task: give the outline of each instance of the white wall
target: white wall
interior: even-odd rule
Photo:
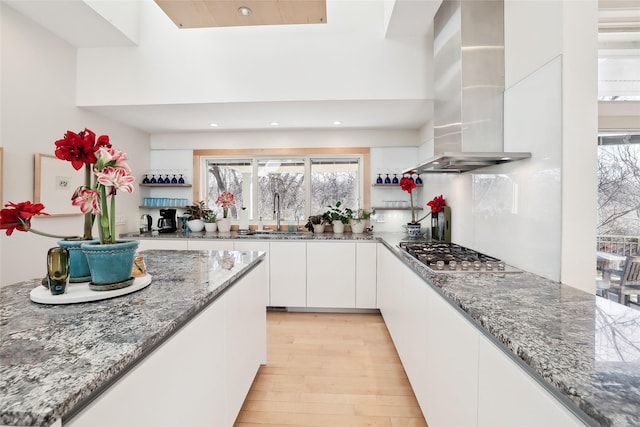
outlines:
[[[595,232],[597,104],[596,100],[597,38],[597,6],[595,1],[575,2],[531,2],[507,1],[505,5],[505,151],[531,151],[532,159],[458,175],[426,175],[423,191],[423,201],[442,193],[452,209],[452,238],[456,242],[499,257],[509,263],[540,275],[593,293],[595,289]],[[422,141],[419,153],[431,153],[431,141]]]
[[[148,135],[84,111],[75,107],[76,50],[18,13],[2,4],[1,9],[1,61],[2,65],[1,82],[1,120],[0,143],[4,149],[3,182],[3,203],[33,200],[34,153],[54,154],[54,141],[62,137],[67,129],[79,131],[86,127],[100,134],[108,134],[113,144],[127,153],[131,159],[129,163],[138,178],[149,165],[149,139]],[[45,276],[46,252],[48,248],[56,245],[56,239],[42,237],[34,234],[15,231],[9,238],[3,232],[0,239],[2,257],[0,263],[0,284],[5,285],[28,279]],[[32,220],[34,228],[56,234],[81,235],[83,216],[39,218]],[[138,226],[138,212],[139,194],[122,194],[118,196],[118,213],[126,216],[126,224],[120,231],[135,230]]]
[[[384,37],[384,3],[377,1],[328,0],[327,5],[328,23],[319,25],[208,28],[193,31],[177,28],[153,1],[143,2],[140,42],[136,48],[123,47],[80,49],[78,59],[78,105],[120,105],[255,101],[420,99],[431,97],[431,86],[426,84],[431,72],[426,38],[391,40]]]

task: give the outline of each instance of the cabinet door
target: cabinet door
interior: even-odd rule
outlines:
[[[181,250],[187,250],[187,241],[180,239],[150,239],[148,240],[139,240],[138,251],[156,249]]]
[[[557,427],[582,426],[586,425],[577,418],[560,402],[539,384],[499,348],[485,337],[481,337],[479,359],[479,394],[478,427],[510,427],[516,425],[520,427],[535,427],[540,426]]]
[[[476,426],[477,422],[478,380],[478,352],[480,332],[436,291],[429,287],[427,299],[427,322],[422,326],[426,329],[428,351],[424,366],[424,377],[428,379],[423,392],[425,397],[423,412],[430,427],[453,426],[459,427]]]
[[[306,242],[279,242],[271,241],[270,246],[270,306],[283,307],[306,307]]]
[[[399,318],[402,312],[402,307],[400,307],[399,292],[402,288],[402,278],[405,267],[399,259],[387,249],[381,247],[377,254],[378,258],[377,275],[378,275],[377,298],[378,306],[383,316],[386,325],[394,342],[398,334],[402,334]]]
[[[238,415],[260,365],[266,363],[266,308],[264,304],[266,290],[265,285],[266,272],[264,260],[256,266],[254,270],[244,277],[241,282],[233,286],[224,296],[227,309],[226,318],[225,364],[224,369],[226,377],[225,387],[226,391],[226,426],[232,426]]]
[[[269,283],[270,269],[269,242],[261,241],[234,241],[234,250],[241,251],[262,251],[266,253],[265,257],[262,263],[265,267],[266,271],[264,288],[265,290],[265,307],[269,305],[270,297]]]
[[[202,240],[188,239],[188,250],[234,250],[234,244],[233,240],[214,239],[212,240]]]
[[[377,300],[376,296],[377,284],[377,270],[376,265],[377,243],[356,243],[356,308],[377,308]]]
[[[356,299],[355,280],[356,247],[354,242],[308,242],[307,247],[307,307],[345,308],[355,308]]]

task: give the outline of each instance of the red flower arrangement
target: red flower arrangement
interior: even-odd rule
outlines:
[[[431,201],[426,204],[431,207],[431,212],[433,213],[437,213],[443,210],[446,205],[446,203],[442,195],[434,197]]]
[[[402,190],[408,192],[410,196],[411,216],[411,220],[410,224],[417,224],[433,213],[437,213],[443,210],[446,205],[446,203],[442,195],[436,197],[426,204],[431,208],[429,212],[420,219],[416,220],[412,195],[412,191],[417,187],[416,183],[408,177],[404,177],[400,180],[399,184]]]
[[[81,194],[86,200],[95,195],[91,193],[92,183],[92,165],[96,164],[98,159],[96,152],[102,147],[111,147],[108,135],[101,135],[96,139],[96,134],[92,131],[86,128],[78,133],[68,130],[62,139],[55,141],[56,148],[54,153],[58,159],[69,161],[75,170],[79,170],[84,164],[85,168],[85,186],[77,189],[73,197],[75,207],[79,205],[78,198]],[[91,240],[94,215],[90,210],[86,209],[86,204],[80,208],[85,215],[83,240]],[[95,199],[97,204],[97,196]]]
[[[10,202],[4,205],[6,207],[0,210],[0,229],[6,230],[6,235],[9,236],[16,230],[25,232],[29,231],[39,235],[57,238],[64,238],[70,236],[59,236],[38,231],[31,227],[31,220],[34,216],[43,215],[50,215],[43,211],[46,207],[40,203],[33,204],[29,201],[25,201],[17,204]]]

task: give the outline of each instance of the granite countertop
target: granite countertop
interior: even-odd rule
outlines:
[[[350,233],[336,234],[327,232],[316,234],[306,231],[290,232],[264,232],[253,234],[245,234],[235,231],[206,233],[205,231],[199,232],[187,232],[177,231],[173,233],[127,233],[119,235],[122,238],[132,238],[141,240],[160,239],[172,239],[183,240],[188,239],[211,240],[227,240],[231,239],[254,240],[345,240],[374,241],[378,240],[374,234],[369,232],[358,234]]]
[[[0,420],[0,425],[47,426],[85,403],[97,389],[104,386],[149,352],[219,296],[223,291],[264,258],[264,252],[150,250],[142,252],[148,272],[152,275],[152,283],[142,290],[120,297],[94,302],[65,305],[43,305],[30,302],[29,292],[39,285],[39,280],[26,281],[0,288]]]
[[[637,410],[640,399],[640,312],[527,272],[501,275],[492,273],[440,274],[431,272],[395,246],[407,237],[402,232],[357,235],[361,239],[381,242],[478,327],[546,386],[550,391],[588,415],[590,424],[605,426],[640,426],[640,415]],[[90,363],[91,357],[101,358],[123,366],[142,352],[134,343],[140,341],[150,347],[160,332],[175,326],[166,317],[189,316],[195,302],[209,298],[217,292],[206,278],[216,259],[202,255],[209,252],[145,251],[149,272],[162,271],[148,289],[123,297],[115,306],[106,302],[67,306],[60,315],[54,306],[40,306],[28,301],[28,293],[37,281],[25,282],[0,289],[3,304],[0,310],[0,406],[0,423],[20,417],[34,425],[44,425],[79,402],[99,382],[103,371]],[[69,364],[71,372],[88,372],[81,384],[74,384],[79,378],[67,379],[74,394],[68,401],[52,404],[42,399],[43,386],[38,384],[52,365]],[[70,351],[48,325],[54,322],[63,325],[78,335],[79,340],[107,342],[109,347],[77,345]],[[170,289],[162,287],[162,283],[186,283],[184,303],[173,297],[171,305],[166,303]],[[298,239],[353,239],[356,235],[325,235],[294,236]],[[254,237],[217,234],[213,237],[193,234],[187,238],[241,238]],[[180,233],[135,238],[186,238]],[[62,381],[66,371],[59,371],[53,382]],[[28,380],[18,383],[15,371]],[[54,391],[57,384],[47,383]],[[117,328],[110,327],[116,318]]]
[[[607,426],[640,426],[640,312],[586,292],[528,273],[488,274],[484,273],[442,274],[430,272],[413,258],[395,246],[404,238],[396,234],[382,236],[382,242],[451,303],[458,308],[487,335],[499,343],[528,371],[542,380],[543,385],[563,400],[567,400],[590,417],[587,421],[594,425]]]

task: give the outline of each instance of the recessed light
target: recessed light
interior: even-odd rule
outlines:
[[[238,8],[238,12],[242,15],[244,16],[248,16],[251,15],[252,11],[249,7],[243,6],[242,6]]]
[[[210,123],[209,126],[212,127],[218,127],[218,124],[216,123]]]
[[[277,126],[280,124],[277,122],[271,122],[270,125],[273,126]]]
[[[343,123],[340,121],[335,121],[334,120],[333,125],[340,125]]]

